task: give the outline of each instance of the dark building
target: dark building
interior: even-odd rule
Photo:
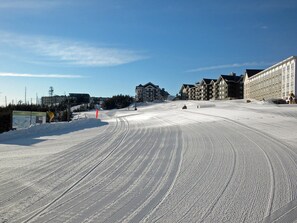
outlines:
[[[69,96],[72,100],[73,98],[75,102],[75,104],[79,105],[80,104],[86,104],[90,103],[90,96],[89,94],[79,93],[70,93]]]
[[[41,97],[41,104],[44,105],[50,106],[57,105],[58,105],[66,101],[67,97],[65,96],[53,95],[55,96],[47,96]]]
[[[215,99],[223,100],[226,99],[242,99],[243,97],[243,75],[237,77],[235,73],[232,73],[228,75],[221,75],[217,81],[215,85],[216,89],[215,88],[216,95]]]

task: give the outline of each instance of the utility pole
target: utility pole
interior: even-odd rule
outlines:
[[[7,107],[7,96],[5,96],[5,107]]]

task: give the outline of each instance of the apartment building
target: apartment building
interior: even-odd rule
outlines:
[[[245,80],[248,80],[246,79],[250,78],[258,73],[261,73],[259,72],[263,71],[263,69],[259,70],[260,69],[246,69],[244,74],[244,94],[244,98],[250,98],[250,89],[248,84],[247,86],[247,82],[245,82]]]
[[[243,76],[236,76],[235,72],[230,74],[228,75],[221,75],[215,83],[213,81],[213,86],[215,89],[213,92],[213,99],[221,100],[230,99],[242,99],[243,97]]]
[[[213,87],[212,83],[217,81],[215,80],[217,79],[209,79],[203,78],[200,84],[200,100],[208,100],[213,98]]]
[[[154,85],[154,84],[150,82],[142,86],[141,84],[137,86],[136,87],[135,91],[136,95],[136,101],[139,102],[151,102],[155,100],[166,100],[169,95],[169,93],[165,91],[165,89],[164,88],[160,89],[161,88],[157,85]]]
[[[195,87],[195,85],[191,84],[183,84],[179,92],[180,95],[182,100],[188,100],[192,97],[191,94],[192,96],[192,91],[190,89]]]
[[[195,99],[193,100],[201,100],[201,83],[199,82],[198,81],[195,85]]]
[[[188,99],[191,100],[195,100],[195,96],[196,98],[195,94],[196,90],[196,86],[192,86],[194,87],[189,88],[188,95]]]
[[[184,100],[208,100],[213,99],[217,100],[232,99],[243,99],[243,75],[237,77],[235,73],[231,73],[230,75],[222,75],[217,79],[213,79],[203,78],[201,82],[197,82],[195,85],[187,84],[183,84],[180,91],[181,99]]]
[[[289,98],[291,93],[296,94],[297,87],[296,72],[296,68],[297,56],[292,56],[254,75],[250,76],[245,73],[244,82],[244,86],[245,90],[244,99],[255,99],[260,100],[265,99],[280,99],[280,98],[285,100]]]
[[[210,83],[212,87],[211,86],[211,90],[210,94],[211,92],[210,99],[217,99],[218,97],[218,95],[219,91],[218,93],[216,87],[217,79],[213,79]]]

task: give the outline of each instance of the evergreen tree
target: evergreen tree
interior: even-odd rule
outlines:
[[[133,104],[133,97],[132,97],[128,95],[120,95],[122,94],[114,96],[111,98],[106,100],[103,104],[103,108],[106,109],[113,109],[117,108],[118,109],[128,107],[132,102]]]

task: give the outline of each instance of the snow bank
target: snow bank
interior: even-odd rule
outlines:
[[[162,222],[264,222],[268,222],[296,209],[297,185],[296,161],[297,157],[297,111],[296,106],[279,106],[261,102],[245,103],[242,99],[229,101],[179,101],[138,105],[138,111],[124,109],[100,112],[100,117],[104,122],[94,119],[84,119],[66,123],[55,123],[7,133],[0,136],[0,219],[4,222]],[[285,219],[296,220],[295,215],[289,214]],[[91,117],[94,112],[84,115]],[[185,104],[188,109],[181,109]]]
[[[28,144],[30,144],[30,138],[32,143],[32,139],[37,138],[44,136],[60,135],[69,133],[85,129],[93,128],[105,125],[108,123],[92,118],[89,119],[84,119],[76,120],[69,122],[64,122],[48,123],[40,125],[33,126],[29,128],[11,131],[0,134],[0,143],[2,143],[16,139],[25,138],[28,140]]]

